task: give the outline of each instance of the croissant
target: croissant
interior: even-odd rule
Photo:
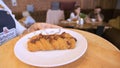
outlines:
[[[29,51],[34,52],[39,51],[43,51],[58,50],[62,50],[71,49],[75,48],[75,45],[77,40],[69,34],[65,32],[63,32],[63,33],[59,35],[59,34],[45,35],[40,34],[32,37],[33,38],[29,38],[31,39],[27,42],[28,46],[27,47]]]

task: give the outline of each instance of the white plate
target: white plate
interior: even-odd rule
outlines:
[[[53,67],[67,64],[72,62],[80,58],[85,52],[87,48],[87,42],[85,38],[80,34],[76,32],[70,30],[62,29],[45,29],[47,30],[42,30],[36,31],[26,35],[19,40],[16,44],[14,48],[14,52],[16,57],[23,62],[30,65],[41,67]],[[45,51],[31,52],[27,50],[27,42],[31,37],[40,33],[44,34],[48,33],[46,34],[52,34],[60,32],[59,33],[65,32],[70,34],[77,39],[76,46],[74,49],[64,50],[57,50],[49,51]]]

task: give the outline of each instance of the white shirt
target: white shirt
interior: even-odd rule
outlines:
[[[80,19],[80,15],[79,17],[72,12],[70,15],[70,18],[66,20],[71,21],[73,20],[71,19],[77,18],[75,19]]]
[[[27,16],[25,22],[24,20],[24,24],[27,24],[25,25],[30,24],[36,23],[35,22],[35,21],[31,16]]]
[[[72,12],[70,15],[70,19],[78,18],[79,17]]]

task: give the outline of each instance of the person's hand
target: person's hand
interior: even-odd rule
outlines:
[[[102,22],[103,20],[101,16],[99,15],[101,14],[97,14],[97,20],[98,22]]]

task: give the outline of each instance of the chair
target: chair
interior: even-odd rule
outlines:
[[[51,5],[51,9],[54,10],[59,10],[60,9],[60,5],[59,2],[55,1],[57,2],[52,2]]]
[[[118,18],[112,19],[110,20],[108,24],[113,27],[119,29],[120,29],[120,16],[116,17]]]
[[[65,1],[67,2],[60,2],[60,9],[63,10],[73,10],[76,3],[75,1],[67,1],[69,2]]]
[[[66,2],[61,1],[60,4],[60,9],[64,11],[65,19],[67,19],[71,16],[69,16],[70,14],[73,10],[76,3],[76,1],[64,1]]]
[[[53,10],[49,9],[47,12],[46,23],[55,24],[57,24],[61,21],[59,20],[64,20],[64,11],[60,10]]]
[[[105,31],[103,35],[103,37],[112,43],[120,49],[120,29],[112,28],[110,28],[106,30]]]

